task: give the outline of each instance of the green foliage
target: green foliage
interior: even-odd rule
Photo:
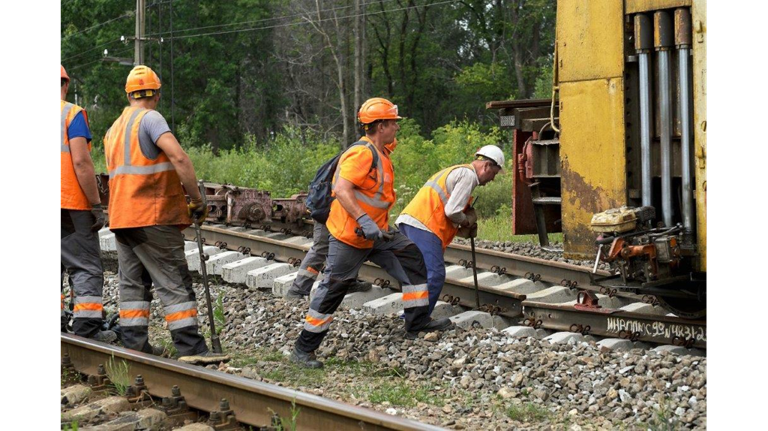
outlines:
[[[348,111],[354,111],[352,70],[355,37],[351,36],[352,21],[342,12],[334,25],[328,11],[349,6],[345,1],[322,2],[321,25],[301,25],[316,16],[302,14],[316,7],[313,2],[261,0],[200,0],[193,2],[159,2],[146,7],[147,36],[165,38],[163,43],[147,43],[144,63],[156,70],[163,82],[158,110],[163,115],[192,160],[200,179],[268,190],[276,198],[306,190],[318,167],[341,149],[341,98],[347,100]],[[399,104],[403,119],[394,158],[398,200],[391,213],[394,218],[432,174],[452,164],[468,163],[479,146],[509,141],[498,127],[498,112],[485,110],[486,101],[551,96],[556,0],[522,0],[513,4],[483,0],[436,4],[431,0],[413,0],[406,9],[384,1],[367,6],[363,97],[384,96]],[[73,80],[68,98],[87,109],[93,136],[93,156],[96,172],[106,172],[102,137],[127,104],[123,85],[131,66],[104,60],[104,48],[112,58],[132,58],[134,45],[120,43],[121,35],[134,35],[134,4],[107,0],[69,0],[61,4],[61,60]],[[487,219],[511,203],[511,172],[504,172],[494,182],[477,189],[479,215]],[[346,54],[338,69],[334,53]],[[340,95],[340,74],[346,93]],[[318,31],[322,28],[329,36],[329,42]]]
[[[277,431],[295,431],[297,425],[296,423],[301,409],[296,407],[295,398],[291,402],[291,414],[290,418],[285,418],[280,416],[270,408],[268,409],[273,415],[278,417],[279,419],[277,426]]]
[[[62,431],[77,431],[79,430],[79,426],[78,421],[76,421],[76,420],[72,422],[67,424],[63,424],[62,427]]]
[[[325,137],[341,135],[340,99],[353,100],[354,36],[348,1],[333,0],[324,2],[273,0],[197,0],[193,2],[157,2],[146,5],[146,34],[153,40],[144,46],[145,64],[153,68],[163,80],[159,111],[166,117],[182,143],[191,147],[209,147],[212,153],[244,148],[251,134],[264,146],[287,125],[322,132]],[[405,9],[392,2],[370,2],[366,9],[363,97],[386,96],[400,105],[401,113],[413,119],[426,135],[454,119],[476,121],[486,126],[498,123],[497,113],[485,109],[486,101],[528,97],[547,93],[546,67],[551,68],[555,28],[556,0],[520,0],[514,3],[480,0],[436,3],[432,0],[412,0]],[[100,146],[105,132],[127,104],[123,86],[131,66],[113,60],[133,58],[133,43],[121,43],[121,36],[134,36],[134,3],[105,0],[70,0],[61,3],[61,61],[73,79],[68,99],[88,109],[95,145]],[[343,77],[345,94],[340,94],[339,74]],[[333,56],[344,53],[339,67]],[[348,103],[347,117],[357,108]]]
[[[283,133],[277,134],[274,139],[262,145],[257,145],[255,138],[249,135],[248,144],[241,149],[223,150],[215,157],[210,147],[187,149],[199,178],[218,183],[227,183],[271,191],[273,197],[287,197],[301,191],[306,191],[319,166],[339,152],[340,144],[334,140],[323,140],[318,136],[307,133],[303,134],[292,128],[286,128]]]
[[[403,126],[398,134],[398,145],[392,157],[396,172],[395,186],[399,199],[390,214],[395,215],[402,210],[431,176],[441,170],[452,165],[470,163],[476,150],[483,146],[491,144],[498,145],[504,140],[499,127],[493,127],[484,132],[479,123],[463,120],[452,122],[433,131],[431,140],[426,140],[414,134],[418,129],[414,124],[403,121]],[[498,207],[506,203],[511,206],[511,174],[501,172],[494,181],[485,186],[476,189],[475,195],[480,197],[478,211],[480,215],[493,214]]]
[[[116,360],[113,354],[105,366],[105,371],[117,394],[121,396],[125,396],[128,388],[131,384],[128,363],[124,360]]]
[[[444,399],[433,393],[433,389],[430,385],[426,385],[411,386],[406,379],[393,379],[395,380],[383,381],[375,387],[368,388],[367,395],[368,399],[371,403],[378,404],[386,401],[395,406],[414,407],[419,402],[440,406],[444,405]]]
[[[550,416],[550,412],[543,407],[533,403],[527,403],[520,405],[512,405],[507,410],[507,416],[514,420],[524,422],[540,422],[546,419]]]
[[[223,302],[224,292],[220,290],[215,300],[213,309],[214,323],[215,321],[217,336],[221,333],[226,323],[226,318],[225,318]]]

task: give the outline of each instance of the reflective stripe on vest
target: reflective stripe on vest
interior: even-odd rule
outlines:
[[[76,106],[70,103],[64,104],[64,109],[59,116],[59,153],[69,153],[69,145],[67,145],[68,138],[67,137],[67,117],[69,116],[69,112]]]
[[[80,185],[72,158],[72,154],[69,139],[69,127],[72,122],[78,115],[82,115],[87,125],[88,118],[84,109],[78,106],[63,100],[59,100],[59,208],[77,211],[87,211],[91,209],[91,203]],[[89,152],[91,149],[91,144],[86,142]]]
[[[370,206],[382,209],[389,209],[390,203],[382,200],[384,183],[384,175],[381,157],[376,157],[377,161],[376,168],[379,185],[378,189],[373,197],[368,196],[356,189],[354,190],[354,194],[357,200],[361,201]],[[357,142],[365,142],[364,146],[374,153],[377,151],[374,145],[368,142],[362,141]],[[340,169],[337,167],[332,184],[332,188],[336,184],[340,174]]]
[[[427,284],[409,285],[402,285],[402,299],[404,308],[410,308],[429,305],[429,296]]]
[[[110,225],[114,228],[128,228],[164,225],[188,226],[191,222],[188,216],[184,190],[174,167],[167,155],[161,151],[155,159],[148,159],[141,150],[140,139],[141,121],[150,110],[137,107],[127,107],[109,129],[104,140],[110,186]]]
[[[75,304],[73,312],[75,318],[96,318],[101,319],[103,307],[101,296],[76,296],[74,302]]]
[[[130,301],[128,302],[123,302],[119,303],[120,326],[148,326],[149,322],[150,308],[150,302],[146,301]]]
[[[197,315],[197,303],[193,301],[183,303],[164,307],[165,317],[169,330],[174,330],[190,326],[198,326]]]
[[[447,190],[447,179],[451,172],[459,168],[467,168],[475,172],[473,165],[456,165],[442,170],[433,175],[422,187],[408,205],[403,209],[402,213],[414,218],[425,226],[441,240],[444,250],[453,239],[458,229],[445,214],[445,207],[451,196]]]
[[[332,314],[326,314],[320,313],[310,308],[306,316],[305,321],[304,329],[310,332],[316,333],[320,333],[327,330],[329,326],[333,319]]]

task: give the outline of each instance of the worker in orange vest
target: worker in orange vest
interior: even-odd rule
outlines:
[[[311,289],[320,274],[321,269],[324,265],[328,254],[329,244],[329,232],[326,224],[315,220],[313,230],[313,243],[302,261],[296,277],[291,286],[285,295],[287,300],[302,299],[310,296]],[[355,284],[348,289],[348,293],[369,291],[372,284],[359,280]],[[393,142],[386,145],[384,151],[388,154],[393,151],[397,144],[396,138]]]
[[[70,79],[63,66],[61,66],[61,268],[63,281],[65,269],[69,274],[70,289],[74,289],[73,332],[77,335],[105,342],[114,342],[118,337],[112,330],[102,330],[103,320],[103,275],[98,232],[107,222],[105,213],[103,212],[90,152],[91,148],[91,134],[86,111],[81,107],[66,101]],[[66,322],[62,322],[62,331],[66,330]]]
[[[406,335],[414,338],[419,332],[447,329],[452,324],[447,318],[432,322],[427,315],[428,296],[424,261],[417,247],[401,233],[389,230],[389,210],[395,201],[394,172],[386,144],[394,142],[399,127],[397,120],[401,119],[396,105],[384,98],[371,98],[363,104],[358,113],[358,118],[367,134],[341,155],[333,180],[333,194],[336,198],[331,205],[327,225],[329,232],[329,250],[323,280],[319,286],[305,318],[304,326],[291,355],[291,361],[303,367],[320,368],[324,365],[317,359],[315,353],[329,329],[333,314],[341,303],[350,286],[354,285],[360,268],[367,259],[385,269],[402,287]]]
[[[502,169],[505,162],[502,150],[494,145],[488,145],[479,149],[475,154],[475,159],[469,164],[451,166],[438,172],[430,178],[401,213],[395,223],[404,234],[417,245],[423,255],[427,269],[427,280],[429,295],[429,315],[433,311],[445,282],[445,268],[444,253],[446,248],[457,234],[466,238],[477,236],[477,216],[475,210],[470,205],[472,191],[478,186],[483,186],[493,180]]]
[[[161,81],[155,72],[147,66],[138,65],[129,73],[125,87],[129,104],[107,132],[104,141],[110,188],[109,210],[112,230],[115,234],[119,267],[120,324],[125,347],[153,354],[153,350],[148,341],[148,328],[152,296],[150,289],[153,282],[157,295],[162,303],[166,323],[182,362],[202,364],[229,360],[227,356],[209,351],[204,339],[199,332],[196,298],[185,257],[182,230],[190,225],[193,220],[201,223],[209,211],[203,204],[192,163],[171,131],[162,115],[155,110],[160,98]],[[186,203],[185,190],[192,200]]]

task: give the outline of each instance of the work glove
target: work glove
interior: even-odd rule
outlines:
[[[384,238],[385,232],[381,231],[375,222],[371,219],[369,215],[364,214],[356,219],[362,231],[362,236],[366,239],[370,240],[374,240],[380,238]],[[385,234],[391,236],[386,241],[391,240],[392,236],[388,233]]]
[[[202,199],[192,199],[188,205],[188,214],[192,220],[196,224],[202,224],[205,220],[208,214],[208,207],[203,203]]]
[[[471,226],[475,224],[476,224],[478,218],[475,210],[472,206],[465,211],[464,212],[464,213],[466,217],[466,226]]]
[[[476,238],[477,236],[477,224],[472,224],[474,225],[459,228],[456,235],[462,238]]]
[[[104,212],[101,204],[93,204],[91,211],[95,218],[95,222],[91,227],[91,231],[94,232],[98,231],[102,228],[108,225],[108,215]]]

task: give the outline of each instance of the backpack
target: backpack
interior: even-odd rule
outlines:
[[[348,149],[358,145],[370,145],[364,141],[357,141],[348,148],[340,152],[335,156],[323,164],[318,170],[314,178],[309,184],[308,195],[305,201],[307,208],[310,212],[311,218],[320,223],[325,224],[329,216],[331,204],[335,198],[332,195],[332,181],[339,161],[341,157]],[[377,152],[374,148],[369,147],[373,157],[371,170],[375,168],[379,161]]]

